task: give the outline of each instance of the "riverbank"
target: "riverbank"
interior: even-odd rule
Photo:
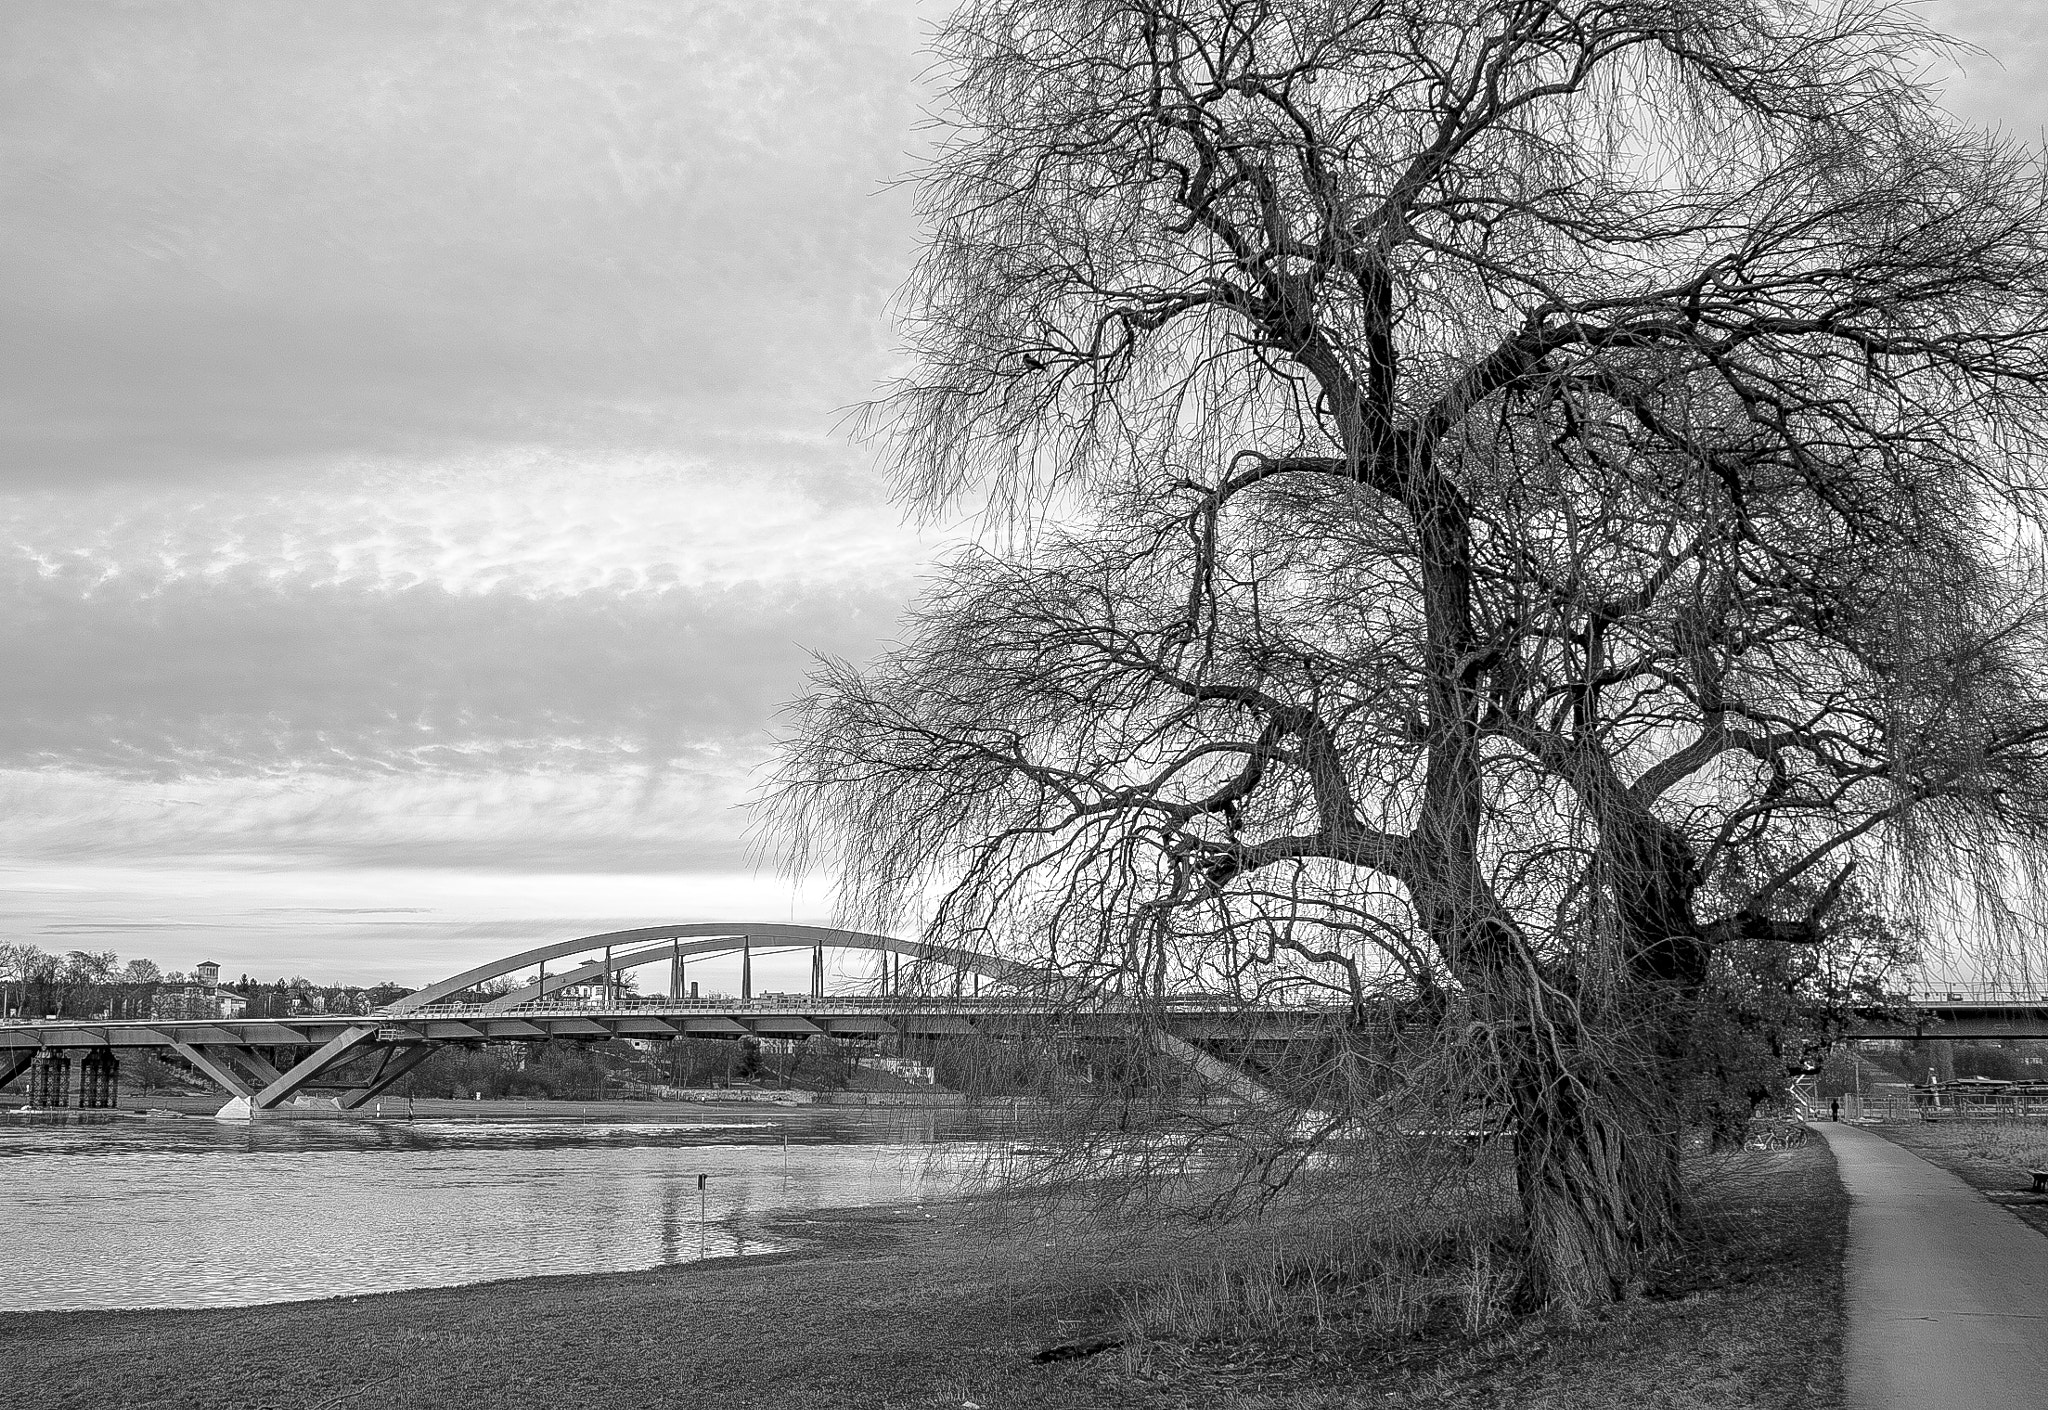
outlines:
[[[9,1370],[7,1403],[18,1410],[94,1407],[325,1410],[483,1405],[511,1410],[619,1410],[652,1405],[830,1410],[859,1406],[1077,1409],[1198,1404],[1226,1410],[1323,1410],[1363,1404],[1407,1410],[1504,1410],[1510,1406],[1611,1410],[1653,1403],[1678,1410],[1778,1405],[1824,1410],[1839,1404],[1839,1264],[1844,1203],[1825,1150],[1817,1144],[1721,1162],[1699,1181],[1700,1241],[1646,1297],[1578,1328],[1530,1318],[1470,1338],[1408,1343],[1356,1361],[1247,1357],[1227,1346],[1138,1341],[1086,1358],[1034,1362],[1044,1348],[1126,1337],[1133,1292],[1228,1254],[1232,1236],[1206,1231],[1048,1228],[969,1203],[763,1220],[762,1237],[801,1245],[793,1252],[628,1273],[547,1278],[218,1311],[46,1313],[0,1315],[0,1363]]]
[[[757,1110],[791,1106],[911,1111],[966,1108],[970,1101],[957,1093],[784,1093],[769,1089],[704,1089],[677,1100],[566,1101],[542,1099],[463,1100],[447,1098],[384,1098],[347,1113],[316,1101],[300,1105],[289,1103],[261,1114],[260,1120],[491,1120],[641,1122],[701,1118],[706,1106]],[[122,1092],[122,1106],[111,1111],[26,1113],[32,1119],[146,1119],[151,1112],[210,1118],[230,1101],[225,1093],[182,1094]],[[998,1098],[971,1104],[990,1113],[1026,1109],[1032,1104],[1024,1099]]]

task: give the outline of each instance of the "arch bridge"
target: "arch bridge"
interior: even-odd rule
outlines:
[[[445,1045],[493,1042],[836,1037],[866,1040],[1009,1035],[1056,1017],[1083,1038],[1130,1032],[1140,1015],[1137,1006],[1095,1005],[1078,1014],[1060,1005],[1049,977],[997,956],[865,932],[788,924],[715,922],[635,928],[546,944],[481,964],[424,987],[368,1015],[302,1015],[248,1019],[47,1020],[0,1023],[0,1084],[31,1071],[31,1103],[68,1106],[69,1070],[78,1060],[81,1105],[112,1106],[117,1060],[128,1053],[168,1048],[220,1086],[232,1098],[220,1115],[250,1118],[310,1092],[326,1091],[339,1111],[357,1110]],[[1336,1016],[1333,1010],[1309,1007],[1253,1009],[1207,997],[1146,1005],[1156,1043],[1216,1085],[1250,1099],[1263,1094],[1243,1071],[1206,1051],[1211,1044],[1287,1043]],[[757,955],[810,951],[810,992],[755,994],[752,971]],[[827,950],[879,953],[883,972],[872,993],[827,993]],[[740,995],[700,997],[688,977],[691,962],[736,955],[741,963]],[[668,967],[666,994],[629,993],[625,973],[665,962]],[[514,983],[504,992],[478,991],[509,976]]]

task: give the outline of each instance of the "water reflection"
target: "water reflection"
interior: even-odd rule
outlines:
[[[755,1223],[764,1213],[885,1203],[943,1193],[945,1159],[930,1160],[932,1142],[971,1136],[962,1119],[920,1114],[798,1111],[774,1119],[707,1113],[700,1119],[592,1122],[550,1121],[286,1122],[225,1125],[204,1120],[0,1124],[0,1310],[237,1305],[544,1274],[625,1270],[770,1249]]]

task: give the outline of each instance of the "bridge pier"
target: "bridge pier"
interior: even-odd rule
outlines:
[[[1272,1107],[1282,1105],[1279,1096],[1242,1068],[1224,1060],[1186,1040],[1162,1029],[1154,1032],[1153,1041],[1157,1052],[1184,1065],[1213,1086],[1253,1105]]]
[[[81,1060],[79,1066],[79,1109],[113,1109],[118,1105],[117,1090],[119,1061],[110,1050],[101,1049],[88,1052]]]
[[[232,1097],[247,1103],[256,1096],[256,1089],[227,1057],[222,1045],[197,1045],[181,1041],[173,1036],[169,1045],[189,1064],[229,1092]]]
[[[31,1065],[28,1098],[29,1107],[40,1109],[60,1109],[68,1106],[70,1061],[66,1054],[46,1050],[39,1053]]]
[[[216,1115],[229,1120],[251,1119],[284,1103],[338,1067],[356,1057],[378,1037],[378,1027],[373,1023],[353,1024],[284,1071],[252,1046],[217,1043],[188,1043],[172,1038],[170,1044],[184,1059],[228,1092],[232,1100]],[[404,1070],[403,1066],[365,1091],[347,1094],[356,1100],[341,1100],[345,1110],[374,1095]],[[388,1071],[391,1057],[388,1051],[379,1073]]]
[[[266,1110],[276,1106],[314,1082],[331,1069],[346,1063],[377,1036],[376,1025],[364,1024],[350,1027],[292,1066],[288,1072],[280,1073],[268,1065],[271,1078],[251,1100],[251,1110]]]
[[[31,1048],[13,1048],[0,1051],[0,1087],[4,1087],[29,1070],[40,1050]]]
[[[387,1048],[377,1069],[365,1083],[340,1095],[337,1100],[338,1109],[345,1111],[355,1110],[374,1098],[436,1051],[440,1045],[423,1042],[404,1046]]]

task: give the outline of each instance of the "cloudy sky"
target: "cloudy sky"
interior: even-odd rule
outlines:
[[[0,9],[0,936],[257,974],[421,982],[529,939],[670,919],[824,919],[825,891],[753,866],[738,806],[811,650],[862,657],[882,643],[946,528],[908,528],[836,424],[891,368],[887,299],[906,271],[914,231],[901,175],[918,143],[920,40],[935,7],[910,0],[555,0],[15,0]],[[1935,23],[1991,52],[1946,82],[1959,112],[2040,140],[2048,80],[2047,6],[1947,2],[1927,7]]]

